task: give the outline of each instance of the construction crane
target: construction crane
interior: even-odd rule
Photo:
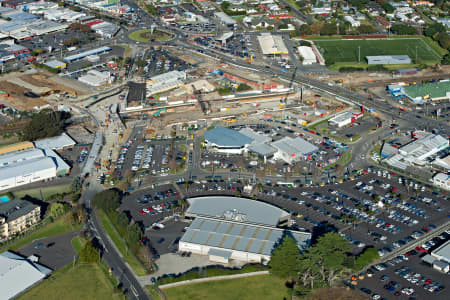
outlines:
[[[289,89],[286,94],[285,98],[282,100],[280,100],[280,103],[284,103],[287,104],[287,100],[290,93],[291,88],[292,90],[293,82],[294,82],[298,67],[295,67],[295,68],[292,75],[289,85]]]

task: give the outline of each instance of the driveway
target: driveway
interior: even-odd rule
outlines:
[[[70,263],[74,260],[76,253],[72,246],[71,242],[72,238],[79,234],[80,230],[75,231],[51,237],[39,239],[34,241],[26,246],[18,250],[18,253],[26,257],[33,255],[39,256],[39,263],[40,263],[54,270],[56,270]],[[39,248],[35,248],[37,244]]]

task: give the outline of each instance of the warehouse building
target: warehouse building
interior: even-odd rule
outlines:
[[[414,132],[415,139],[409,143],[399,148],[399,154],[402,155],[404,160],[410,164],[423,165],[425,164],[427,158],[449,147],[449,141],[444,137],[427,132],[419,131]]]
[[[147,89],[146,97],[150,96],[154,94],[165,92],[179,87],[183,84],[187,77],[187,74],[183,71],[174,70],[174,71],[167,72],[162,74],[151,77],[150,79],[146,81]]]
[[[52,271],[50,269],[39,264],[37,256],[31,256],[26,258],[9,251],[7,251],[0,254],[0,279],[0,290],[2,299],[12,299],[38,283],[50,275]]]
[[[304,65],[308,65],[316,63],[316,57],[311,47],[305,46],[301,46],[297,48],[300,56],[301,56],[302,62]]]
[[[35,144],[28,142],[20,143],[7,146],[0,148],[0,191],[9,189],[35,182],[39,182],[51,180],[58,176],[67,175],[70,171],[70,167],[53,149],[59,151],[63,149],[68,142],[69,136],[63,136],[55,138],[45,139],[35,142]]]
[[[40,214],[41,216],[40,206],[34,204],[28,201],[20,199],[16,199],[0,204],[0,241],[7,240],[23,232],[40,221]]]
[[[208,196],[187,199],[190,206],[186,212],[186,217],[194,219],[179,242],[179,251],[187,251],[202,255],[208,255],[210,260],[221,263],[226,264],[233,260],[249,263],[253,262],[260,263],[269,261],[273,250],[285,235],[290,235],[295,239],[300,250],[304,250],[310,245],[311,233],[283,229],[278,227],[288,225],[291,215],[279,208],[263,202],[243,198],[224,196]]]
[[[53,60],[46,62],[43,64],[51,68],[56,69],[62,69],[66,67],[67,66],[66,63],[61,62],[61,61],[56,60]]]
[[[407,55],[382,55],[380,56],[366,56],[369,65],[376,65],[403,64],[410,64],[412,63],[410,57]]]
[[[301,160],[308,160],[310,155],[311,155],[319,150],[319,148],[312,144],[299,137],[295,138],[285,137],[273,143],[270,145],[278,150],[274,155],[274,159],[279,159],[291,164]]]
[[[328,120],[329,125],[331,126],[340,127],[338,128],[345,126],[354,122],[358,119],[363,117],[363,113],[359,111],[354,111],[356,112],[346,112],[339,114]]]
[[[262,34],[262,35],[257,37],[260,47],[262,51],[263,55],[270,56],[287,56],[288,54],[288,50],[285,45],[283,41],[281,36],[277,35],[266,34]]]
[[[448,191],[450,191],[450,175],[449,175],[442,173],[437,173],[433,178],[433,184],[438,187]]]
[[[108,83],[111,77],[109,72],[108,71],[100,72],[102,71],[93,70],[89,70],[86,74],[79,77],[78,80],[79,81],[86,84],[91,86],[98,87]]]
[[[71,62],[84,58],[88,56],[93,55],[104,53],[112,50],[110,49],[112,48],[104,46],[99,48],[98,48],[82,52],[82,53],[77,54],[69,56],[63,59],[67,62]]]
[[[433,251],[431,252],[431,256],[438,260],[445,262],[448,264],[450,264],[450,240],[449,240],[439,247]]]
[[[411,85],[402,87],[404,95],[408,98],[415,103],[422,103],[429,100],[434,101],[441,101],[450,100],[450,80],[441,80],[443,81],[420,84]]]
[[[214,14],[216,18],[218,18],[222,24],[230,28],[235,28],[233,27],[237,26],[237,22],[232,18],[223,12],[215,12]]]

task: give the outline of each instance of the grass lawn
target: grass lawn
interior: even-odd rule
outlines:
[[[155,287],[156,286],[151,285],[150,286],[146,286],[146,288],[150,295],[154,300],[162,300],[161,296],[160,295],[157,291]]]
[[[342,154],[342,155],[339,160],[334,163],[327,166],[323,169],[328,169],[337,165],[345,166],[350,160],[351,160],[352,156],[350,152],[351,151],[344,151]]]
[[[6,246],[7,249],[12,250],[16,250],[30,243],[34,240],[46,237],[54,236],[75,230],[80,229],[82,225],[72,226],[67,225],[64,220],[64,216],[54,222],[47,225],[45,225],[36,231]]]
[[[24,197],[24,196],[28,195],[34,198],[41,199],[41,191],[44,198],[44,200],[50,196],[56,194],[60,194],[64,193],[71,192],[72,185],[70,184],[63,184],[61,185],[57,185],[39,188],[17,191],[13,193],[15,197],[20,198]]]
[[[316,40],[315,43],[325,58],[325,59],[334,58],[336,63],[340,63],[344,62],[349,63],[358,63],[358,47],[360,47],[360,56],[361,62],[365,62],[365,57],[375,55],[408,55],[414,62],[417,48],[417,56],[425,63],[433,63],[441,61],[441,54],[437,51],[421,38],[410,38],[408,39],[372,40]]]
[[[78,252],[78,255],[80,251],[86,241],[85,239],[79,236],[75,236],[72,240],[71,242],[73,247],[77,254]]]
[[[98,264],[78,264],[72,270],[72,265],[55,272],[47,279],[18,298],[22,300],[54,300],[64,299],[66,300],[93,299],[97,300],[124,299],[124,297],[115,293],[113,284],[106,276]]]
[[[172,37],[173,36],[162,31],[156,30],[155,30],[153,34],[150,34],[151,30],[147,29],[145,30],[141,30],[135,31],[129,34],[129,38],[136,41],[141,42],[149,42],[153,39],[158,42],[166,41],[171,39]]]
[[[275,300],[290,299],[290,294],[288,289],[284,284],[284,280],[282,280],[270,275],[262,275],[243,278],[216,281],[187,285],[165,289],[163,291],[168,300],[201,300],[205,299],[224,300],[252,300],[256,299],[261,300]]]
[[[146,275],[146,271],[140,262],[132,255],[130,251],[127,251],[127,247],[125,243],[118,233],[114,228],[112,224],[104,212],[98,210],[98,214],[105,230],[111,239],[119,250],[122,255],[136,274],[138,276],[142,276]]]

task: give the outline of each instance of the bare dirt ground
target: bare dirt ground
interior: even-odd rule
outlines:
[[[50,79],[53,76],[43,72],[39,72],[41,73],[33,74],[29,74],[21,76],[19,78],[31,84],[39,87],[44,86],[45,86],[52,90],[56,92],[58,91],[63,92],[65,91],[71,93],[76,93],[77,95],[81,94],[80,91],[64,85],[59,84]]]
[[[0,86],[2,91],[8,92],[9,97],[0,96],[3,98],[2,101],[9,106],[15,108],[19,110],[30,110],[34,108],[32,107],[39,106],[43,106],[49,103],[43,99],[39,98],[29,98],[24,96],[24,93],[30,92],[30,90],[21,86],[12,83],[7,81],[0,80]]]

